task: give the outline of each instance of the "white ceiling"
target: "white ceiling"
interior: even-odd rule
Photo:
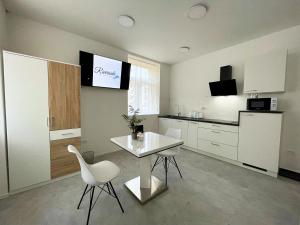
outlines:
[[[300,0],[173,0],[4,0],[5,6],[10,12],[84,36],[128,51],[154,60],[171,64],[252,39],[270,33],[300,24]],[[203,20],[191,20],[187,18],[186,13],[190,6],[201,2],[208,6],[208,13]],[[119,26],[117,17],[122,14],[127,14],[135,18],[136,22],[135,27],[127,29]],[[177,49],[181,46],[190,46],[192,50],[188,53],[180,53]]]

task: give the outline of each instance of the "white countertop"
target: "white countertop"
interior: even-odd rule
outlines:
[[[144,140],[140,141],[136,140],[132,140],[132,139],[131,135],[111,138],[111,141],[120,147],[135,155],[135,156],[140,158],[141,157],[153,154],[170,148],[178,146],[183,144],[183,141],[170,137],[151,132],[145,132],[144,135]]]

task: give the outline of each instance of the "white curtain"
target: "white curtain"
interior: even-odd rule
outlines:
[[[128,104],[139,110],[139,115],[159,114],[160,84],[160,65],[156,63],[146,60],[138,58],[133,56],[129,56],[128,62],[131,63],[130,83],[129,87],[128,96]]]

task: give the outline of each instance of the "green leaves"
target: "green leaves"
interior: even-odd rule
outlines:
[[[133,116],[129,116],[125,114],[122,114],[123,119],[128,123],[128,127],[133,131],[131,132],[135,132],[136,128],[136,126],[140,124],[143,120],[146,120],[143,118],[139,118],[137,117],[139,112],[139,109],[135,110],[130,104],[129,106],[129,113]]]

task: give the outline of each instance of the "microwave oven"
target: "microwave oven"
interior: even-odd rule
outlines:
[[[271,111],[276,111],[277,109],[277,98],[248,98],[247,101],[247,110],[254,110]]]

